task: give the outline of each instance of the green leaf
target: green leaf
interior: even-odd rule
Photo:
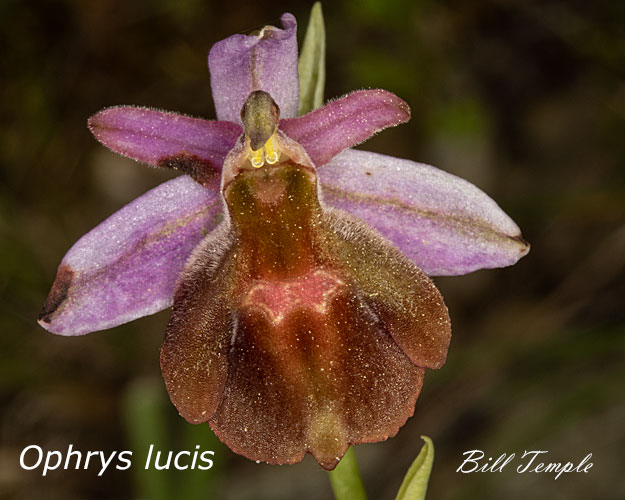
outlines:
[[[425,499],[429,477],[431,472],[434,456],[434,447],[430,438],[426,436],[421,436],[425,443],[416,459],[414,461],[409,469],[399,490],[396,500],[421,500]]]
[[[137,483],[137,497],[152,500],[167,500],[172,498],[171,481],[171,471],[167,470],[159,471],[152,465],[149,469],[144,468],[149,446],[153,445],[156,450],[170,450],[167,440],[166,412],[165,408],[166,402],[163,392],[162,384],[152,379],[141,379],[132,383],[126,392],[123,405],[126,428],[132,451],[132,467]]]
[[[329,472],[332,489],[336,500],[367,500],[363,485],[360,476],[353,447],[350,447],[334,470]]]
[[[223,457],[226,453],[226,448],[214,434],[207,423],[201,424],[192,424],[185,422],[181,422],[176,426],[183,426],[186,450],[194,451],[197,445],[201,446],[201,451],[210,450],[215,452],[213,459],[213,466],[210,470],[206,471],[200,469],[179,471],[177,486],[177,497],[186,500],[201,500],[221,498],[220,492],[222,479]]]
[[[325,31],[321,2],[316,2],[312,8],[309,22],[298,64],[300,88],[299,105],[299,114],[302,115],[322,106],[324,101],[325,71]]]

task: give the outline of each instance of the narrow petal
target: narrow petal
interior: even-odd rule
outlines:
[[[367,222],[391,241],[429,275],[460,275],[484,268],[511,266],[529,251],[529,244],[523,240],[518,227],[490,197],[469,182],[430,166],[378,154],[348,149],[318,171],[326,203],[350,212]]]
[[[410,117],[410,107],[401,99],[388,91],[376,89],[357,91],[335,100],[304,116],[296,118],[281,120],[280,127],[285,133],[304,147],[317,168],[327,163],[336,155],[345,149],[365,141],[377,132],[391,126],[395,126],[408,121]]]
[[[128,157],[151,165],[176,169],[186,173],[202,184],[210,184],[210,178],[220,172],[224,159],[243,130],[235,123],[205,120],[146,108],[121,106],[104,109],[89,118],[89,127],[94,136],[103,144],[114,151]]]
[[[270,26],[264,28],[257,34],[248,36],[239,34],[227,38],[215,44],[211,49],[208,58],[212,90],[218,119],[237,123],[241,122],[240,115],[243,104],[250,93],[256,90],[262,90],[269,93],[278,104],[282,116],[286,118],[297,116],[299,91],[297,41],[296,35],[297,25],[293,15],[286,13],[280,18],[285,29],[280,29]]]
[[[118,211],[75,243],[61,262],[55,282],[41,313],[39,323],[50,332],[65,335],[78,335],[115,326],[158,311],[170,306],[176,281],[190,253],[203,237],[216,226],[222,206],[216,180],[212,190],[203,188],[187,176],[181,176],[155,188]]]

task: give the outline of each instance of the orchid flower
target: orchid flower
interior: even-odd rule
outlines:
[[[174,305],[161,352],[162,371],[171,400],[185,419],[193,423],[208,422],[216,434],[234,451],[249,458],[276,464],[299,462],[308,451],[326,469],[334,468],[350,444],[381,441],[396,434],[413,412],[426,369],[443,366],[451,336],[447,308],[429,276],[466,274],[478,269],[510,266],[529,251],[516,224],[485,194],[470,183],[428,165],[349,148],[385,128],[406,122],[411,115],[407,104],[387,90],[358,90],[298,117],[299,91],[296,19],[290,14],[282,15],[283,30],[269,25],[254,35],[234,35],[213,45],[208,58],[217,121],[210,121],[147,108],[124,106],[103,109],[88,121],[95,138],[115,152],[153,166],[177,169],[183,173],[131,202],[80,239],[63,258],[38,322],[47,330],[62,335],[78,335],[113,327]]]

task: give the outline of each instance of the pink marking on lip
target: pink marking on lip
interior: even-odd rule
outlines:
[[[345,283],[336,276],[326,270],[319,269],[291,279],[281,280],[262,280],[256,283],[248,293],[242,305],[255,309],[260,309],[272,323],[279,324],[291,313],[298,309],[312,310],[322,314],[327,313],[330,301]]]

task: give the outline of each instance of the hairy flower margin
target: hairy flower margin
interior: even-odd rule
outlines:
[[[485,194],[470,183],[428,165],[349,148],[385,128],[408,121],[409,106],[387,90],[358,90],[298,118],[298,57],[295,17],[282,15],[283,30],[268,25],[257,34],[232,36],[212,46],[208,60],[218,122],[145,108],[124,106],[105,109],[89,119],[90,130],[101,143],[120,154],[151,165],[180,170],[184,174],[155,188],[118,211],[79,240],[64,257],[38,323],[53,333],[72,336],[109,328],[174,305],[161,353],[161,366],[170,397],[183,417],[192,423],[206,422],[231,449],[250,458],[276,464],[297,462],[310,452],[326,470],[334,468],[350,444],[380,441],[394,435],[412,414],[426,368],[439,368],[445,361],[450,338],[449,318],[444,302],[428,276],[465,274],[478,269],[510,266],[530,250],[515,223]]]

